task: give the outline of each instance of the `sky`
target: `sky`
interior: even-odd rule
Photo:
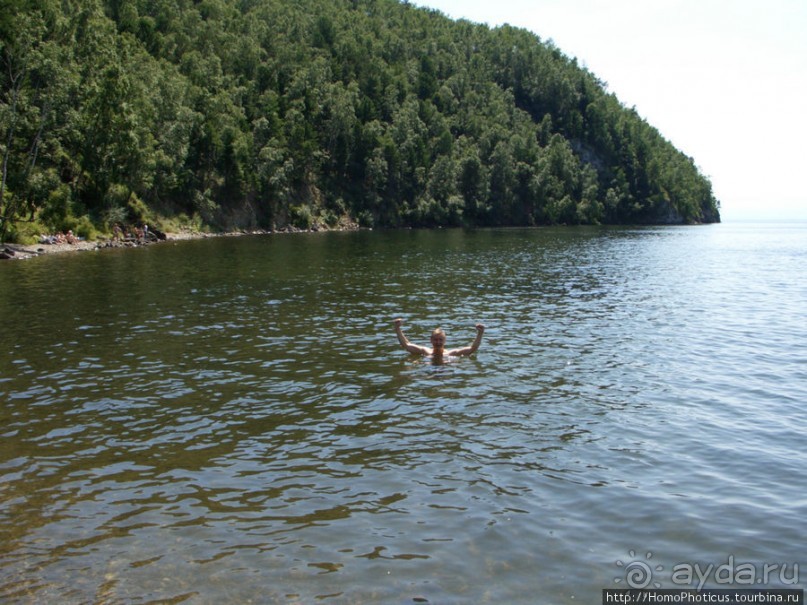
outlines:
[[[556,46],[607,84],[607,89],[627,107],[635,107],[638,113],[681,151],[693,158],[702,173],[711,180],[715,196],[720,201],[722,221],[769,220],[807,220],[807,0],[415,0],[412,4],[437,10],[454,19],[465,19],[494,27],[505,23],[530,30]]]

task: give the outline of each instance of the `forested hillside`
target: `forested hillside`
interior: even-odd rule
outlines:
[[[354,221],[364,226],[509,225],[600,223],[718,222],[718,202],[691,158],[678,151],[633,110],[623,107],[595,76],[528,31],[505,26],[493,29],[392,0],[0,0],[0,149],[3,169],[0,193],[0,237],[21,239],[44,230],[73,229],[85,237],[110,230],[112,224],[182,219],[219,229],[331,226]]]

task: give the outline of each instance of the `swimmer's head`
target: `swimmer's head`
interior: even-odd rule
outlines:
[[[440,328],[436,328],[432,333],[430,338],[432,346],[435,352],[442,351],[445,346],[446,338],[444,331]]]

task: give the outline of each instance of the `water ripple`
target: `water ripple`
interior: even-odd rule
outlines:
[[[0,599],[16,602],[496,602],[525,603],[539,593],[549,602],[592,601],[614,582],[615,562],[632,549],[649,550],[668,568],[683,560],[723,563],[730,554],[758,562],[798,561],[807,482],[801,436],[807,419],[806,288],[800,275],[805,242],[788,231],[765,234],[722,228],[514,230],[337,234],[316,237],[221,240],[146,250],[143,255],[93,255],[84,262],[1,266],[0,279],[16,279],[15,305],[0,308],[11,357],[0,359],[0,571]],[[489,325],[480,354],[441,365],[408,357],[396,344],[390,321],[401,314],[410,339],[424,343],[437,323],[447,330],[450,346],[472,341],[476,320]],[[44,282],[70,304],[55,309],[36,296]],[[19,308],[50,321],[24,322]],[[146,279],[132,292],[131,271]]]

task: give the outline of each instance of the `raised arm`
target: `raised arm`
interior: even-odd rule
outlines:
[[[478,323],[476,325],[477,334],[473,342],[470,346],[458,349],[450,350],[446,353],[450,356],[466,356],[471,355],[477,351],[481,343],[485,328],[484,324]]]
[[[431,350],[421,346],[416,345],[410,342],[403,333],[401,328],[402,320],[399,318],[394,320],[395,331],[400,345],[410,353],[418,355],[431,355]]]

